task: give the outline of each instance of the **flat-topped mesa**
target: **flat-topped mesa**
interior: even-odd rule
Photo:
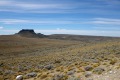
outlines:
[[[22,34],[29,33],[36,34],[33,29],[23,29],[19,31],[18,34]]]
[[[23,29],[21,30],[17,33],[17,34],[24,37],[34,38],[38,38],[47,37],[45,35],[40,33],[36,34],[33,29]]]

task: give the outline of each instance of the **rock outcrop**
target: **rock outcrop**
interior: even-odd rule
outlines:
[[[23,29],[21,30],[16,34],[22,36],[23,37],[36,38],[41,38],[46,37],[46,35],[39,33],[35,33],[33,29]]]

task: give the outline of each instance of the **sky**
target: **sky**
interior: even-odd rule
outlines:
[[[5,35],[17,33],[19,30],[24,29],[34,29],[36,33],[42,33],[47,35],[52,34],[67,34],[86,35],[105,36],[109,36],[120,37],[120,0],[0,0],[0,35]]]

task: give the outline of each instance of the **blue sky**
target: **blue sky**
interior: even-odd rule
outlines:
[[[120,37],[120,0],[0,0],[0,35],[7,34],[13,34],[17,32],[22,29],[34,29],[36,33],[51,34],[68,34],[87,35],[107,36],[116,36]]]

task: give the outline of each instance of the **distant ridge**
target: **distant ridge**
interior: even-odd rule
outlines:
[[[65,34],[55,34],[47,36],[50,38],[48,39],[54,39],[67,40],[73,40],[78,41],[89,42],[102,41],[110,40],[115,39],[120,39],[120,37],[115,37],[101,36],[97,36],[83,35],[79,35]]]
[[[32,38],[44,38],[53,39],[66,40],[82,41],[87,42],[103,41],[116,39],[120,39],[120,37],[115,37],[101,36],[93,36],[83,35],[79,35],[65,34],[59,34],[45,35],[41,33],[34,33],[36,32],[32,29],[23,29],[21,30],[17,33],[14,35],[18,35],[23,37]]]
[[[41,38],[46,37],[46,35],[39,33],[34,33],[36,32],[32,29],[23,29],[19,31],[16,35],[19,35],[23,37],[36,38]]]

